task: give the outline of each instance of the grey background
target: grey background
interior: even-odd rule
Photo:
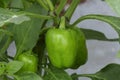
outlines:
[[[87,41],[88,55],[89,55],[88,60],[86,64],[82,66],[78,69],[74,71],[69,69],[70,70],[66,70],[70,73],[69,74],[76,72],[79,74],[84,73],[82,74],[89,73],[94,73],[98,71],[106,65],[110,63],[120,63],[120,59],[116,57],[117,54],[120,48],[120,46],[118,42],[107,42],[94,40],[91,40]],[[86,2],[78,6],[72,18],[71,23],[75,21],[78,17],[88,14],[99,14],[112,15],[116,15],[108,5],[104,2],[100,0],[87,0]],[[95,21],[91,20],[87,20],[85,21],[81,22],[83,23],[78,24],[79,27],[83,27],[85,28],[97,30],[102,32],[107,36],[105,37],[112,38],[117,38],[118,36],[117,34],[112,27],[107,24],[103,22],[94,20]],[[14,55],[16,51],[14,41],[10,46],[8,50],[8,52],[10,55]],[[91,79],[85,78],[80,78],[80,80],[89,80]]]

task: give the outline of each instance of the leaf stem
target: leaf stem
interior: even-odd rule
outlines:
[[[45,32],[51,28],[52,27],[45,27],[40,30],[40,35],[44,34]]]
[[[111,17],[113,16],[100,15],[92,14],[88,14],[90,15],[86,15],[79,18],[70,26],[75,26],[76,25],[82,21],[88,19],[94,19],[106,22],[110,24],[110,21],[111,20],[105,19],[107,18],[102,18],[102,16],[107,17]],[[111,24],[111,25],[115,25],[113,24]]]
[[[65,17],[63,15],[61,18],[60,27],[58,28],[62,29],[65,29]]]
[[[72,15],[74,12],[76,8],[80,1],[81,0],[72,0],[72,4],[71,2],[70,6],[67,10],[65,14],[65,15],[68,19],[69,21],[71,19]]]
[[[50,16],[46,16],[38,14],[27,12],[25,12],[26,15],[36,17],[42,19],[51,19],[54,18]]]
[[[53,11],[54,9],[54,7],[51,1],[52,0],[46,0],[48,5],[50,9],[50,11]]]
[[[49,10],[48,6],[42,1],[44,0],[37,0],[37,2],[47,10]]]
[[[61,0],[60,3],[57,8],[56,11],[55,11],[58,16],[59,16],[59,15],[64,8],[65,4],[66,4],[67,0]]]
[[[77,19],[71,26],[75,26],[76,25],[82,21],[86,19],[93,19],[95,17],[91,17],[95,15],[86,15],[84,16],[83,16]]]

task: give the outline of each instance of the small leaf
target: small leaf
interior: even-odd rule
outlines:
[[[119,39],[109,39],[101,32],[95,30],[89,29],[85,29],[81,28],[81,29],[85,36],[87,40],[96,40],[109,41],[119,41]]]
[[[120,64],[117,64],[114,63],[110,64],[106,66],[102,69],[96,73],[94,74],[82,74],[73,76],[74,78],[77,77],[88,77],[92,79],[93,80],[120,80]]]
[[[102,78],[106,80],[120,80],[120,64],[110,64],[108,65],[95,74],[93,75],[95,75]]]
[[[24,64],[23,62],[17,61],[12,61],[8,63],[6,68],[6,72],[9,74],[13,74],[20,70]]]
[[[12,23],[19,24],[25,21],[31,20],[30,19],[30,18],[24,15],[26,14],[23,13],[19,14],[14,12],[10,12],[12,11],[6,9],[0,8],[0,26],[1,28],[4,24],[8,23]]]
[[[44,80],[72,80],[72,79],[64,70],[56,68],[52,66],[51,69],[46,69],[46,70],[48,74],[44,76]]]
[[[75,21],[72,25],[73,26],[77,25],[79,23],[84,20],[91,19],[93,19],[103,21],[111,25],[112,28],[113,26],[113,28],[118,34],[120,38],[120,18],[118,17],[105,15],[101,15],[89,14],[91,15],[86,15],[81,17]],[[119,41],[120,43],[120,39],[119,37]]]
[[[40,76],[35,73],[29,72],[26,72],[16,75],[13,76],[17,79],[15,80],[43,80]]]
[[[5,71],[6,67],[6,63],[4,62],[0,62],[0,75],[2,75]]]

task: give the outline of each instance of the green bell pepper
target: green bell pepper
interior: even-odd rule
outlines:
[[[24,64],[22,68],[21,68],[19,72],[29,71],[32,72],[37,72],[38,62],[38,58],[32,51],[29,51],[22,53],[18,56],[16,60],[23,62],[24,62]]]
[[[79,67],[81,65],[85,64],[87,60],[87,52],[86,43],[84,35],[79,28],[73,27],[75,28],[67,28],[69,29],[61,28],[57,29],[55,28],[49,29],[46,34],[46,46],[48,53],[49,58],[51,63],[55,66],[59,68],[70,68],[75,69]]]

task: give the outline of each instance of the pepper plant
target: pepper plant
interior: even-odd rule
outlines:
[[[68,4],[69,0],[0,0],[0,80],[79,80],[79,77],[87,77],[91,79],[92,80],[120,80],[120,64],[113,63],[109,64],[105,67],[99,71],[93,74],[79,74],[75,73],[71,74],[68,74],[67,69],[77,70],[78,69],[87,62],[88,54],[86,43],[87,40],[92,40],[111,41],[120,41],[120,39],[110,39],[106,38],[104,34],[101,32],[96,31],[91,29],[80,28],[77,24],[85,20],[92,19],[99,20],[108,23],[118,34],[120,37],[120,19],[119,17],[106,15],[94,14],[85,15],[78,18],[75,22],[71,23],[70,24],[71,18],[76,8],[79,4],[82,1],[78,0],[73,0]],[[116,0],[116,2],[113,0],[106,0],[107,3],[120,15],[119,5],[120,1]],[[12,42],[15,42],[16,47],[16,51],[15,55],[10,56],[10,55],[7,50],[9,46]],[[69,5],[69,7],[65,9],[66,5]]]

